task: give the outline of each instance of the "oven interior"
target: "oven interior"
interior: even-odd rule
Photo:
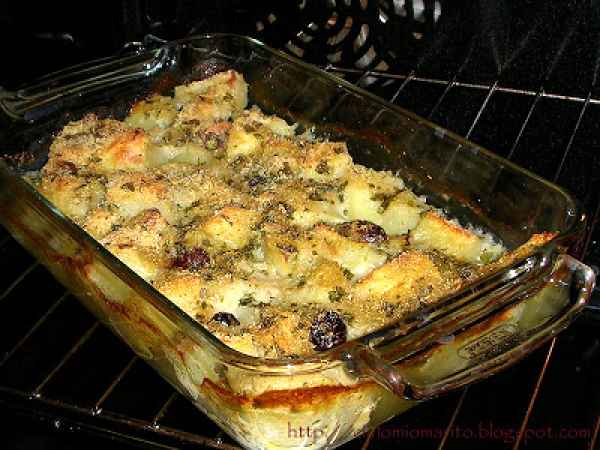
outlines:
[[[0,16],[2,42],[16,42],[6,48],[5,61],[11,61],[0,76],[0,86],[10,90],[47,72],[98,57],[129,53],[160,44],[161,40],[208,32],[224,31],[250,35],[337,75],[461,135],[570,190],[581,201],[588,217],[586,232],[571,252],[593,267],[600,266],[600,100],[598,78],[600,67],[600,4],[586,1],[550,2],[539,1],[349,0],[295,1],[154,2],[140,0],[115,3],[110,7],[76,11],[59,6],[41,6],[33,19],[26,14],[33,2],[12,2]],[[4,414],[32,416],[63,434],[85,433],[118,440],[121,444],[151,448],[233,448],[235,444],[101,325],[3,230],[0,234],[0,302],[4,324],[0,329],[0,406]],[[597,292],[590,308],[572,327],[515,366],[490,379],[419,406],[345,446],[365,449],[401,445],[411,448],[549,448],[590,449],[599,447],[600,380],[600,297]]]

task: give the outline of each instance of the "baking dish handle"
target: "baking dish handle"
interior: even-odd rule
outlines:
[[[144,79],[153,73],[160,70],[173,61],[174,55],[173,48],[167,45],[160,45],[165,42],[150,35],[142,42],[136,42],[128,43],[117,56],[99,59],[66,68],[48,75],[21,89],[15,90],[8,90],[0,86],[0,109],[11,118],[16,120],[35,121],[59,109],[62,102],[69,98],[75,98],[84,94],[105,89],[109,87]]]
[[[390,363],[377,350],[366,345],[358,345],[346,353],[346,359],[353,372],[369,377],[397,395],[412,400],[425,400],[489,376],[513,364],[565,328],[583,308],[587,303],[595,285],[595,273],[591,268],[569,255],[560,255],[550,276],[543,280],[540,287],[553,286],[563,290],[569,301],[568,305],[542,325],[519,333],[516,327],[509,329],[513,334],[497,332],[500,327],[495,327],[491,332],[487,329],[478,333],[465,344],[452,342],[443,345],[451,345],[455,357],[463,353],[461,359],[466,362],[463,367],[454,372],[426,382],[415,382],[402,362],[395,364]],[[517,305],[529,299],[518,300]],[[485,348],[492,351],[480,351]]]
[[[587,313],[586,317],[590,317],[597,321],[600,317],[600,286],[596,286],[590,298],[589,302],[586,306],[585,312]],[[600,269],[596,266],[591,266],[597,277],[600,272]]]

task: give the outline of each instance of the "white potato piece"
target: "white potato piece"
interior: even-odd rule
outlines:
[[[450,221],[433,212],[427,212],[416,227],[410,234],[410,243],[418,248],[439,250],[461,261],[477,264],[488,263],[495,260],[501,256],[505,249],[502,245],[497,243],[488,235],[481,236]]]

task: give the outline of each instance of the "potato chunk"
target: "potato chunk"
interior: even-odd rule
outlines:
[[[204,220],[198,225],[187,232],[184,241],[187,246],[194,247],[204,247],[206,241],[214,249],[220,249],[235,250],[243,248],[248,244],[254,233],[253,228],[260,218],[260,213],[242,208],[230,206],[222,209],[212,216]]]
[[[208,302],[216,312],[225,312],[233,314],[242,325],[251,325],[256,323],[261,308],[265,307],[272,302],[276,302],[281,296],[281,288],[275,283],[271,283],[267,281],[250,278],[246,280],[235,277],[230,274],[224,274],[206,283],[205,287],[201,290],[202,299]]]
[[[442,286],[443,278],[433,261],[427,256],[417,251],[408,251],[371,272],[357,283],[353,290],[353,294],[359,299],[375,299],[382,300],[397,304],[413,303],[421,296],[430,295],[432,291],[437,290]]]
[[[176,233],[174,228],[165,220],[157,209],[150,209],[142,212],[106,236],[100,241],[105,247],[147,281],[155,279],[161,271],[169,267],[170,263],[170,250],[174,245]]]
[[[173,220],[176,215],[173,205],[168,204],[168,194],[170,186],[167,179],[159,177],[152,173],[129,173],[125,172],[112,177],[107,184],[107,201],[114,205],[119,214],[125,218],[130,218],[147,209],[158,208],[164,217]]]
[[[401,179],[386,172],[379,172],[359,166],[355,166],[353,170],[348,176],[348,182],[343,193],[344,197],[344,207],[348,218],[352,220],[366,220],[382,226],[384,220],[382,214],[384,209],[382,205],[384,199],[394,195],[404,188],[404,184]]]
[[[174,99],[176,104],[181,108],[178,119],[183,122],[193,120],[208,122],[220,120],[225,120],[240,114],[247,104],[247,86],[242,75],[235,71],[230,70],[215,75],[207,79],[190,83],[186,85],[176,87]]]
[[[147,99],[140,101],[133,105],[129,114],[125,120],[126,123],[135,128],[141,128],[147,131],[152,131],[156,129],[164,129],[170,126],[176,118],[177,112],[175,103],[171,97],[155,95]]]
[[[124,123],[110,119],[98,119],[95,115],[91,114],[78,121],[72,122],[64,128],[51,145],[49,153],[49,163],[44,167],[44,172],[51,172],[66,164],[74,170],[99,174],[107,174],[122,170],[133,170],[140,171],[145,168],[146,152],[148,141],[146,134],[142,129],[131,128]]]
[[[146,135],[142,130],[136,129],[127,131],[118,137],[102,152],[98,154],[98,161],[94,162],[95,170],[101,173],[109,173],[122,170],[130,170],[141,171],[146,168],[146,153],[148,142]]]
[[[498,258],[504,251],[503,246],[494,242],[490,236],[480,236],[448,220],[433,212],[428,212],[423,217],[418,225],[410,234],[410,243],[418,248],[435,249],[443,252],[461,261],[472,263],[488,263]]]
[[[382,215],[382,220],[381,225],[389,235],[400,235],[405,234],[417,226],[421,218],[421,213],[425,210],[426,206],[423,202],[418,199],[415,195],[408,191],[404,191],[392,198]]]
[[[227,156],[230,161],[240,156],[245,156],[250,155],[256,152],[260,149],[260,141],[252,132],[248,131],[241,125],[235,122],[230,132],[227,147]]]
[[[367,274],[385,262],[387,257],[384,253],[378,250],[370,244],[354,241],[339,234],[331,227],[324,225],[317,225],[312,233],[312,243],[314,251],[319,255],[325,258],[333,260],[349,271],[356,277],[361,277]]]
[[[352,160],[349,155],[345,144],[336,142],[323,142],[311,145],[308,149],[302,164],[303,169],[302,174],[303,178],[319,181],[329,181],[343,177],[349,172],[352,166]]]
[[[103,201],[105,194],[105,186],[97,179],[93,178],[91,179],[67,173],[55,173],[51,175],[43,177],[38,187],[39,191],[62,212],[75,221],[79,221],[83,219],[89,211],[95,208]]]

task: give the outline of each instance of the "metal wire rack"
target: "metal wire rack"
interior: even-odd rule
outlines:
[[[0,280],[0,304],[4,316],[11,318],[12,327],[0,329],[0,404],[56,422],[56,426],[86,429],[159,448],[235,448],[234,443],[104,328],[3,231],[0,237],[0,260],[3,276]],[[532,57],[526,50],[492,79],[479,69],[476,49],[462,58],[451,55],[443,59],[453,63],[440,69],[439,63],[416,65],[404,73],[365,71],[329,65],[323,68],[458,133],[571,190],[581,200],[589,214],[588,230],[575,252],[591,265],[600,266],[600,151],[600,99],[596,82],[598,57],[593,50],[599,38],[583,32],[575,20],[545,56],[546,68],[535,76],[524,74],[518,59]],[[346,446],[364,449],[402,445],[413,448],[481,448],[483,432],[489,432],[485,447],[598,449],[600,421],[600,392],[591,382],[600,375],[600,341],[593,325],[584,320],[506,372],[486,381],[419,406]],[[586,69],[573,75],[573,66]]]

